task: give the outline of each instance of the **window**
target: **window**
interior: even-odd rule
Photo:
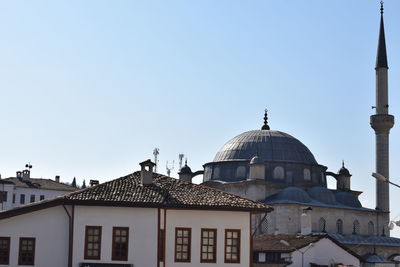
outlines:
[[[225,229],[225,263],[240,263],[240,230]]]
[[[369,235],[371,236],[375,234],[374,228],[374,224],[371,220],[368,224],[368,235]]]
[[[45,198],[45,196],[44,195],[40,195],[40,200],[44,200]]]
[[[128,254],[129,234],[129,228],[127,227],[113,227],[113,235],[112,256],[112,260],[128,261]]]
[[[360,225],[358,221],[359,220],[355,220],[353,223],[353,234],[360,234]]]
[[[0,193],[0,202],[7,202],[7,198],[8,192],[7,191],[3,191],[1,192]]]
[[[213,171],[213,178],[215,179],[219,179],[220,177],[220,168],[219,167],[215,167]]]
[[[30,198],[30,203],[36,202],[35,201],[35,195],[31,195]]]
[[[274,179],[284,179],[284,168],[280,166],[278,166],[274,168],[273,175]]]
[[[10,246],[10,237],[0,237],[0,264],[4,264],[7,265],[9,264]]]
[[[320,218],[319,223],[319,231],[322,232],[326,232],[326,220],[324,218]]]
[[[265,252],[262,252],[258,253],[258,262],[264,263],[265,261],[266,263],[266,254]]]
[[[18,264],[21,265],[34,265],[35,251],[35,238],[25,238],[21,237],[19,243],[19,255]]]
[[[303,172],[304,180],[309,181],[311,180],[311,174],[310,169],[307,168],[303,170]]]
[[[246,174],[246,170],[245,166],[239,166],[238,168],[237,166],[236,172],[235,174],[236,178],[244,178]]]
[[[158,254],[159,262],[164,262],[165,256],[165,231],[164,229],[160,229],[159,231],[158,250]]]
[[[175,231],[175,262],[190,262],[191,250],[191,228],[176,228]]]
[[[338,234],[343,234],[343,221],[340,219],[338,219],[336,223],[337,231]]]
[[[25,196],[26,195],[22,194],[20,196],[20,204],[25,204]]]
[[[216,261],[216,254],[217,230],[215,229],[201,229],[201,262],[215,263]]]
[[[267,217],[264,217],[262,221],[261,222],[261,233],[263,234],[267,234],[268,232],[268,221]]]
[[[16,200],[16,194],[13,194],[13,196],[12,203],[15,204]]]
[[[84,258],[87,259],[100,259],[101,247],[101,236],[102,230],[101,226],[86,226],[85,237],[85,249]]]

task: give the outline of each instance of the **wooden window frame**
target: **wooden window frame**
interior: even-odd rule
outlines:
[[[0,257],[0,264],[3,265],[9,265],[10,255],[10,237],[0,237],[0,240],[4,240],[7,241],[6,254],[8,254],[7,256],[7,260],[3,261],[2,262]]]
[[[30,203],[34,203],[36,200],[36,196],[33,194],[31,194],[30,197]]]
[[[175,247],[174,254],[174,261],[177,262],[191,262],[191,232],[192,228],[188,228],[176,227],[175,230],[175,244],[174,249]],[[187,259],[177,259],[177,252],[178,254],[177,247],[179,245],[185,245],[183,244],[178,244],[177,239],[178,241],[178,231],[188,231],[188,242],[187,246],[188,246],[187,252],[188,256]]]
[[[129,243],[129,227],[113,227],[112,238],[112,260],[115,261],[128,261]],[[115,254],[117,249],[116,248],[116,241],[115,243],[116,233],[115,235],[116,230],[124,230],[127,232],[126,239],[126,246],[125,257],[122,257],[118,256]]]
[[[213,228],[201,228],[201,233],[200,252],[200,262],[203,263],[216,263],[217,257],[216,251],[217,245],[217,229]],[[210,259],[203,259],[202,257],[203,253],[209,253],[208,251],[208,247],[210,247],[210,245],[208,243],[207,245],[203,244],[203,239],[206,238],[209,242],[210,238],[208,237],[204,237],[203,234],[205,232],[213,232],[214,235],[213,240],[213,245],[212,243],[213,249],[213,259],[209,260]],[[207,251],[205,252],[203,252],[203,246],[207,246]]]
[[[19,242],[18,262],[18,265],[31,265],[31,266],[35,265],[35,254],[36,238],[28,237],[20,237]],[[23,254],[22,248],[22,244],[25,240],[29,241],[33,241],[32,250],[32,262],[23,262],[22,259],[22,252]]]
[[[240,250],[241,244],[241,230],[239,229],[225,229],[225,233],[224,256],[224,263],[240,263],[241,257],[241,248]],[[230,232],[234,233],[234,232],[238,233],[238,242],[236,246],[229,245],[229,246],[227,245],[228,237],[227,233]],[[237,253],[236,251],[237,256],[237,260],[227,259],[227,248],[229,247],[236,247],[237,249]],[[234,253],[230,252],[228,253],[232,254]]]
[[[102,226],[86,226],[85,229],[85,235],[84,254],[84,259],[100,260],[101,258],[101,250],[102,232]],[[99,231],[99,239],[98,241],[99,245],[98,252],[99,250],[98,256],[89,256],[87,252],[88,252],[88,230],[91,229],[98,229]]]
[[[40,195],[40,199],[39,197],[40,201],[45,199],[45,195]]]
[[[25,194],[20,194],[20,204],[25,204],[26,201]]]

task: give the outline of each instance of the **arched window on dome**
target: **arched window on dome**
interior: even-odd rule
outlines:
[[[238,178],[245,178],[246,172],[246,168],[244,166],[240,166],[236,168],[236,170],[235,177]]]
[[[284,179],[284,168],[280,166],[278,166],[274,168],[273,175],[274,179],[280,179],[280,180]]]
[[[355,220],[353,223],[353,233],[351,234],[358,234],[356,235],[360,234],[360,222],[359,224],[358,220]]]
[[[220,177],[220,168],[218,167],[214,167],[213,174],[213,178],[215,179],[219,179]]]
[[[375,234],[374,224],[371,220],[368,224],[368,235],[369,235],[371,236]]]
[[[336,232],[339,234],[343,234],[343,221],[340,219],[338,219],[336,223]]]
[[[212,168],[210,166],[206,166],[208,167],[205,167],[205,170],[204,177],[206,181],[211,180]]]
[[[303,170],[303,172],[304,180],[309,181],[311,180],[311,173],[310,169],[306,168]]]
[[[326,220],[324,218],[320,218],[319,223],[319,231],[322,232],[326,232]]]

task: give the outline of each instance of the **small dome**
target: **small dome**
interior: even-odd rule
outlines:
[[[336,199],[332,191],[325,187],[312,187],[307,190],[308,193],[311,198],[318,201],[322,203],[334,205],[336,204]]]
[[[251,159],[250,164],[255,164],[262,163],[262,161],[257,155],[255,156]]]
[[[360,202],[356,196],[349,192],[340,192],[336,193],[336,201],[344,205],[352,207],[361,208],[362,206]]]
[[[181,169],[179,173],[180,174],[192,174],[191,168],[186,164],[181,168]]]
[[[296,187],[288,187],[284,189],[277,194],[275,199],[278,200],[283,200],[288,201],[286,200],[303,203],[308,203],[312,201],[310,197],[303,189]]]
[[[347,176],[351,176],[351,175],[348,169],[344,167],[343,167],[339,170],[338,174],[339,172],[339,175]]]
[[[214,162],[242,160],[251,160],[256,154],[263,161],[272,161],[291,162],[311,164],[318,164],[310,150],[302,143],[291,135],[283,132],[272,130],[254,130],[252,131],[245,132],[235,137],[226,143],[217,153],[214,159]]]

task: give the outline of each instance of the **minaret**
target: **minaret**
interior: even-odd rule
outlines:
[[[389,133],[394,124],[394,116],[389,114],[388,95],[388,69],[385,38],[383,14],[383,1],[381,1],[381,14],[378,46],[375,70],[376,72],[376,114],[370,117],[370,123],[375,132],[376,138],[376,172],[384,176],[389,179]],[[384,216],[387,225],[389,218],[389,183],[376,180],[376,209],[388,213]]]

